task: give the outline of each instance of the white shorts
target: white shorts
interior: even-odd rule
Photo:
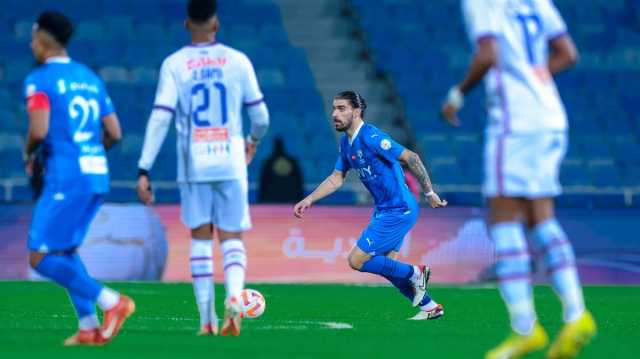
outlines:
[[[543,133],[493,134],[488,134],[484,149],[485,177],[483,192],[486,197],[522,197],[530,199],[553,197],[559,195],[562,190],[559,180],[559,174],[560,166],[566,152],[568,140],[566,132],[541,132]]]
[[[200,183],[179,183],[181,199],[181,220],[188,228],[193,229],[205,224],[212,223],[222,230],[232,232],[241,232],[251,228],[248,199],[248,184],[246,180],[221,181]]]

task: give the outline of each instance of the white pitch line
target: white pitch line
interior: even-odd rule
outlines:
[[[320,324],[324,326],[328,329],[338,329],[336,330],[345,329],[353,329],[353,327],[351,324],[338,322],[320,322]]]

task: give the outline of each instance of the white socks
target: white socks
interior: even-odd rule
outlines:
[[[423,311],[428,311],[432,310],[437,307],[438,303],[436,302],[432,299],[431,301],[424,305],[420,306],[420,309]]]
[[[213,278],[214,269],[213,265],[212,246],[212,240],[191,239],[190,264],[194,292],[200,315],[200,325],[203,326],[217,319],[213,314],[215,311],[213,304],[214,295]]]
[[[521,335],[530,334],[536,319],[530,280],[530,261],[523,228],[520,223],[512,222],[502,222],[491,226],[490,233],[495,245],[496,259],[496,271],[500,284],[500,292],[510,314],[512,327],[515,332]]]
[[[581,316],[585,309],[584,300],[575,264],[575,256],[571,245],[564,232],[555,218],[550,219],[537,225],[532,231],[533,238],[544,253],[544,260],[550,277],[551,283],[563,306],[563,318],[565,322],[571,322],[576,320]]]
[[[227,299],[231,296],[239,297],[244,287],[246,264],[247,266],[247,259],[243,242],[239,239],[229,239],[221,242],[221,247],[223,259],[223,264],[225,276],[225,284]]]
[[[92,314],[86,316],[79,319],[79,329],[82,330],[91,330],[100,327],[100,323],[98,318],[96,314]]]
[[[118,302],[120,298],[119,293],[107,287],[103,287],[99,294],[97,299],[97,303],[101,310],[106,311],[104,310],[109,310],[115,306]]]
[[[414,265],[413,266],[413,273],[411,276],[410,281],[415,283],[416,282],[417,282],[420,278],[422,274],[421,270],[418,266]]]

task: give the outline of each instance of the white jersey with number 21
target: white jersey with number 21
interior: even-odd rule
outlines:
[[[245,158],[242,119],[242,108],[246,105],[253,105],[262,102],[263,97],[258,84],[253,66],[247,56],[239,51],[219,43],[186,46],[169,56],[162,64],[154,108],[174,112],[177,132],[178,170],[178,182],[206,182],[239,179],[246,180],[247,172]]]

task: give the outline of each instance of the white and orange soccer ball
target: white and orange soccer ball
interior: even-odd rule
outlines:
[[[241,296],[242,312],[243,318],[250,319],[254,319],[260,317],[264,312],[266,307],[266,303],[264,297],[261,293],[256,290],[252,289],[245,289],[241,292]]]

